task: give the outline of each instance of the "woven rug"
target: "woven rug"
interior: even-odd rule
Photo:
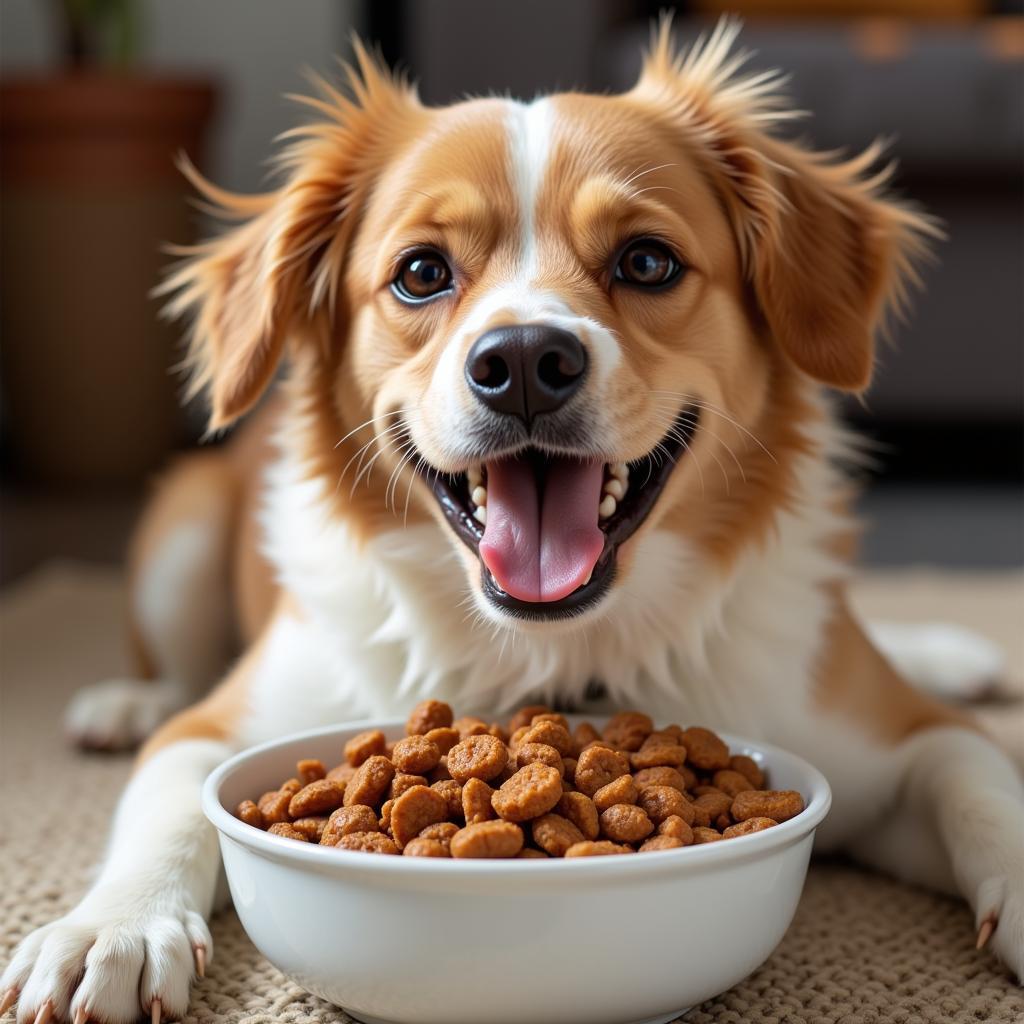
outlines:
[[[15,943],[31,929],[68,910],[84,891],[104,842],[109,820],[129,767],[129,758],[77,755],[63,743],[59,727],[62,708],[76,685],[124,671],[119,624],[120,580],[111,570],[55,565],[8,590],[0,600],[0,872],[0,964],[5,964]],[[732,990],[690,1012],[685,1019],[694,1024],[916,1024],[920,1022],[1024,1022],[1024,994],[988,953],[973,950],[971,918],[965,905],[873,875],[841,861],[814,863],[795,921],[778,949],[764,966]],[[250,943],[230,909],[212,922],[215,956],[205,980],[195,988],[187,1021],[207,1023],[284,1021],[302,1024],[351,1021],[341,1010],[303,992],[267,963]],[[946,617],[981,629],[1011,646],[1011,680],[1016,692],[1024,682],[1024,658],[1019,627],[1024,618],[1024,585],[1018,575],[957,577],[926,573],[866,579],[857,591],[861,610],[905,617]],[[1008,736],[1024,734],[1021,705],[1012,695],[985,714]]]

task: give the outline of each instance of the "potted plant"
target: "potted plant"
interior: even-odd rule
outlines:
[[[136,0],[63,0],[55,5],[64,42],[64,65],[47,74],[9,76],[0,81],[0,214],[2,226],[0,316],[5,447],[18,470],[40,480],[83,483],[136,481],[160,463],[182,436],[178,381],[171,371],[175,358],[176,330],[158,320],[149,292],[159,278],[164,241],[188,239],[192,226],[184,183],[174,164],[182,150],[201,165],[203,136],[213,108],[215,91],[210,80],[144,71],[138,57],[138,5]]]

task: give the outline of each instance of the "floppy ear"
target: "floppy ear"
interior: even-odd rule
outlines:
[[[206,389],[210,400],[209,430],[225,428],[253,406],[272,379],[285,349],[333,316],[346,248],[354,230],[354,215],[371,183],[375,148],[380,145],[384,127],[420,105],[407,84],[394,78],[355,41],[358,70],[346,66],[352,96],[344,96],[321,79],[315,79],[321,97],[292,97],[317,111],[322,119],[284,134],[289,142],[276,161],[286,180],[277,191],[247,197],[216,188],[185,162],[181,169],[206,200],[209,211],[223,219],[241,222],[221,235],[199,245],[171,250],[185,257],[157,292],[173,295],[165,310],[173,317],[190,311],[194,317],[187,361],[192,374],[189,398]]]
[[[777,73],[738,74],[750,54],[730,52],[740,26],[731,19],[722,19],[708,38],[681,56],[673,51],[668,20],[663,21],[635,92],[667,105],[697,154],[705,155],[735,230],[747,275],[772,337],[792,363],[819,382],[858,393],[869,385],[874,361],[874,335],[889,308],[902,312],[909,283],[920,283],[913,264],[928,252],[927,239],[942,236],[934,221],[883,195],[892,165],[871,176],[869,171],[883,150],[877,143],[852,160],[841,162],[774,138],[772,129],[803,114],[789,108]]]

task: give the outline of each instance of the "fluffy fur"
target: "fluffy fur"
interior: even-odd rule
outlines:
[[[140,1012],[184,1013],[190,972],[184,949],[213,953],[202,920],[212,909],[218,857],[198,811],[198,781],[229,749],[325,721],[398,713],[426,694],[490,712],[532,699],[592,707],[592,680],[604,683],[606,704],[641,705],[668,719],[704,723],[778,743],[806,756],[829,776],[836,802],[819,840],[909,879],[959,891],[973,905],[981,932],[1018,976],[1024,969],[1024,787],[1010,762],[963,716],[913,690],[888,664],[847,611],[842,590],[856,530],[846,514],[851,443],[834,421],[823,389],[862,390],[870,381],[876,327],[902,303],[934,224],[884,193],[888,172],[872,173],[877,148],[846,162],[806,151],[775,134],[793,117],[774,75],[746,75],[732,49],[736,27],[727,21],[685,54],[677,55],[663,25],[635,88],[621,97],[561,94],[526,104],[495,98],[431,110],[361,51],[347,96],[323,84],[313,121],[284,140],[281,187],[256,198],[231,195],[187,173],[233,227],[186,255],[167,285],[172,313],[194,313],[189,363],[211,402],[211,430],[222,430],[253,407],[285,358],[288,378],[240,436],[213,456],[213,474],[182,472],[157,495],[141,529],[149,539],[135,562],[142,639],[154,675],[167,681],[177,670],[158,654],[218,587],[180,562],[183,541],[233,579],[245,655],[211,694],[171,719],[147,743],[115,828],[114,857],[79,909],[25,940],[1,981],[23,1024],[42,1012],[120,1023]],[[700,423],[648,517],[619,550],[612,589],[574,619],[526,623],[486,598],[476,557],[450,530],[428,486],[436,473],[458,473],[484,458],[500,427],[468,392],[461,372],[468,348],[490,326],[539,321],[573,331],[586,347],[594,368],[569,420],[552,417],[533,442],[614,462],[658,452],[682,407],[699,409]],[[618,287],[608,261],[625,240],[654,235],[672,246],[689,269],[676,287],[653,295]],[[451,294],[414,309],[395,300],[389,286],[410,246],[429,245],[448,254],[458,280]],[[139,833],[130,816],[154,794],[176,812]],[[152,715],[142,681],[112,699]],[[108,717],[92,694],[78,711],[94,734]],[[164,606],[149,599],[169,563],[177,581]]]

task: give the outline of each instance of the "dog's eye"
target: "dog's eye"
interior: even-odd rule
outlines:
[[[406,302],[418,303],[427,300],[449,290],[452,285],[452,275],[448,264],[442,256],[432,251],[420,251],[407,258],[401,266],[392,284],[392,289],[398,298]]]
[[[643,287],[657,287],[669,284],[678,277],[682,267],[669,248],[658,241],[646,239],[630,243],[622,253],[616,266],[614,275],[616,280]]]

